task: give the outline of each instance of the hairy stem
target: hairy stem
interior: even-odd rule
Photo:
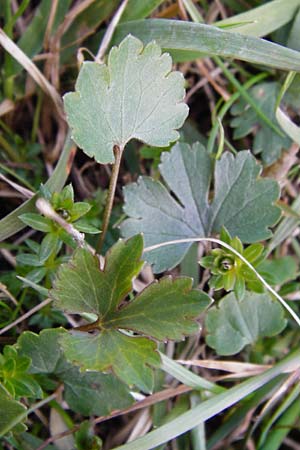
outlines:
[[[120,146],[115,146],[114,148],[115,162],[113,166],[112,171],[109,187],[109,189],[104,212],[102,228],[102,233],[100,234],[98,242],[96,248],[97,253],[100,253],[104,242],[108,227],[112,210],[115,193],[119,172],[123,148],[119,147]]]

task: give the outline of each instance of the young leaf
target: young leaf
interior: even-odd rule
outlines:
[[[191,147],[187,144],[177,143],[170,152],[163,153],[160,171],[169,189],[177,197],[178,202],[161,183],[148,177],[141,177],[137,182],[125,187],[125,212],[130,217],[121,224],[122,233],[126,237],[143,232],[146,246],[152,245],[171,240],[209,236],[220,231],[224,225],[232,236],[238,236],[243,242],[248,243],[264,240],[271,236],[269,227],[277,221],[280,215],[280,209],[273,204],[279,196],[279,187],[276,181],[259,177],[261,169],[249,151],[240,151],[236,157],[226,152],[213,166],[211,156],[199,142]],[[145,257],[153,266],[155,272],[160,272],[173,267],[181,261],[191,244],[187,243],[165,247],[146,253]],[[209,202],[209,197],[212,175],[214,179],[214,199]]]
[[[0,402],[1,406],[0,413],[0,436],[2,436],[12,429],[15,431],[24,431],[24,426],[20,423],[25,417],[26,408],[23,404],[14,400],[3,386],[0,383]],[[20,420],[17,419],[20,418]]]
[[[107,254],[104,270],[100,270],[98,259],[85,249],[79,249],[75,252],[71,261],[61,267],[51,294],[56,307],[72,313],[92,313],[97,315],[98,320],[89,326],[89,330],[98,331],[96,335],[74,330],[71,334],[65,333],[60,340],[67,359],[87,370],[96,370],[105,371],[111,368],[122,379],[130,385],[136,385],[145,391],[150,391],[153,383],[153,375],[149,366],[158,365],[160,361],[155,342],[145,337],[137,337],[119,330],[129,330],[164,341],[168,339],[180,339],[184,336],[197,331],[199,327],[196,322],[196,318],[210,303],[209,296],[198,290],[192,290],[192,279],[186,278],[171,279],[165,278],[151,285],[129,302],[123,302],[132,289],[132,280],[140,271],[142,264],[140,259],[143,251],[143,239],[138,235],[127,241],[118,241]]]
[[[260,338],[274,336],[281,332],[286,327],[286,321],[284,318],[284,312],[280,304],[272,300],[268,294],[259,294],[247,292],[241,301],[237,300],[234,293],[227,294],[220,302],[218,306],[211,307],[208,312],[205,322],[208,334],[206,338],[206,342],[210,347],[214,348],[219,355],[232,355],[238,353],[248,344],[252,344]]]
[[[292,141],[286,135],[280,136],[258,117],[256,113],[248,104],[242,97],[231,109],[231,113],[235,116],[230,125],[234,128],[233,139],[239,139],[246,136],[253,131],[258,124],[259,128],[255,135],[253,145],[254,154],[261,154],[264,165],[269,166],[280,158],[283,149],[288,149]],[[275,82],[268,82],[255,85],[250,92],[255,100],[257,105],[266,116],[276,125],[275,111],[276,101],[280,91],[280,85]]]
[[[161,54],[161,50],[155,42],[151,42],[144,49],[141,41],[130,35],[123,40],[119,47],[113,47],[109,54],[107,65],[94,62],[86,62],[82,65],[76,85],[76,92],[65,94],[64,101],[68,122],[72,130],[72,138],[86,154],[94,158],[100,163],[114,163],[113,147],[118,145],[122,150],[128,142],[134,138],[153,146],[160,147],[168,146],[170,142],[176,141],[179,137],[177,129],[181,127],[188,114],[188,106],[183,102],[184,94],[184,78],[180,72],[171,72],[172,64],[171,57],[167,54]]]

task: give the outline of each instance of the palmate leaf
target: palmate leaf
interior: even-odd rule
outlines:
[[[97,334],[76,330],[63,334],[60,340],[66,358],[73,363],[79,365],[84,370],[106,371],[111,368],[123,380],[130,385],[135,385],[147,392],[152,389],[153,375],[150,366],[159,365],[160,361],[156,343],[146,336],[163,341],[170,339],[178,340],[189,334],[197,332],[199,328],[196,319],[210,303],[209,297],[201,291],[192,289],[192,278],[164,278],[146,288],[132,300],[125,302],[126,297],[132,291],[132,279],[140,272],[142,264],[143,240],[140,234],[126,241],[118,241],[107,254],[104,270],[100,270],[98,258],[85,249],[77,249],[70,262],[61,267],[51,294],[56,307],[72,313],[95,313],[99,319],[89,327]],[[132,335],[133,331],[143,336]]]
[[[125,202],[124,209],[129,218],[121,224],[122,235],[126,237],[143,232],[146,247],[168,241],[187,238],[206,237],[219,232],[224,225],[232,236],[238,236],[245,244],[260,241],[272,236],[269,227],[277,221],[280,215],[280,209],[273,204],[279,196],[279,185],[273,180],[259,178],[261,169],[249,151],[240,151],[236,157],[226,152],[214,165],[212,157],[199,142],[192,146],[182,143],[177,143],[170,152],[163,153],[159,169],[168,187],[148,177],[140,177],[138,182],[126,186],[124,190]],[[181,244],[160,248],[146,253],[145,257],[157,273],[173,267],[181,261],[191,244]],[[209,201],[212,177],[214,184],[214,198]],[[170,195],[169,190],[175,195]]]
[[[223,298],[216,307],[212,307],[209,311],[206,317],[206,326],[208,334],[206,338],[207,344],[216,350],[219,355],[230,355],[235,354],[242,350],[247,344],[252,344],[260,338],[269,336],[273,336],[281,332],[286,325],[283,308],[279,303],[272,300],[269,294],[260,294],[248,292],[241,301],[237,300],[234,293],[230,293]]]
[[[257,116],[256,112],[251,108],[245,100],[241,98],[236,103],[231,109],[231,113],[235,116],[231,121],[231,127],[234,128],[233,139],[239,139],[248,135],[258,127],[257,131],[254,138],[253,149],[254,154],[261,154],[264,165],[268,166],[275,162],[281,155],[283,149],[288,149],[291,144],[291,140],[283,133],[283,137],[279,135]],[[250,91],[257,105],[260,109],[270,120],[276,124],[275,111],[276,101],[280,91],[280,85],[275,82],[265,82],[254,86]]]
[[[36,374],[55,375],[55,379],[58,379],[64,383],[64,397],[71,409],[84,415],[107,415],[116,409],[125,408],[132,404],[133,399],[129,392],[128,387],[113,375],[94,372],[80,373],[78,367],[73,366],[66,360],[60,347],[59,341],[62,336],[66,334],[65,330],[61,329],[45,329],[38,335],[31,332],[24,332],[20,337],[17,344],[19,353],[31,359],[30,372]]]
[[[155,42],[151,42],[144,49],[141,41],[130,35],[123,40],[119,47],[112,48],[109,54],[107,65],[94,62],[87,62],[82,65],[76,85],[76,92],[65,94],[64,103],[68,122],[72,130],[72,138],[86,154],[96,159],[100,163],[114,163],[114,146],[119,146],[122,150],[128,142],[134,138],[153,146],[164,147],[177,140],[179,136],[177,129],[181,127],[188,114],[188,107],[183,101],[185,92],[184,87],[184,78],[180,72],[171,72],[172,64],[171,57],[167,54],[161,54],[161,49]]]

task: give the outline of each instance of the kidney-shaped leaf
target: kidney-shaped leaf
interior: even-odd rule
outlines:
[[[121,224],[122,233],[126,237],[143,232],[146,247],[168,241],[187,238],[206,237],[219,232],[224,225],[232,236],[237,236],[244,242],[249,243],[263,240],[271,236],[269,227],[277,221],[280,215],[280,209],[273,204],[279,196],[279,188],[276,181],[259,177],[261,169],[249,151],[240,151],[235,158],[231,153],[225,153],[213,166],[213,160],[202,144],[196,143],[192,147],[184,143],[178,143],[168,152],[163,153],[160,171],[166,183],[166,186],[148,177],[140,177],[138,181],[125,187],[125,212],[130,217]],[[152,264],[155,272],[160,272],[173,267],[181,261],[191,244],[179,244],[157,249],[145,254],[145,259]],[[213,200],[209,201],[212,177],[214,184],[214,193]],[[175,195],[176,199],[171,195],[170,191]]]
[[[206,317],[206,326],[208,334],[206,338],[206,342],[210,347],[214,348],[219,355],[232,355],[237,353],[243,349],[246,345],[255,343],[259,338],[273,336],[281,332],[285,326],[286,322],[283,309],[279,303],[272,300],[269,294],[260,294],[248,292],[241,301],[237,300],[234,293],[227,294],[220,302],[218,306],[211,307]]]
[[[141,257],[143,250],[143,241],[140,234],[126,241],[118,241],[107,254],[104,270],[100,270],[98,259],[85,249],[77,249],[70,262],[61,267],[51,294],[55,301],[55,306],[71,313],[80,313],[87,312],[97,314],[98,320],[93,324],[89,325],[89,329],[97,333],[93,334],[81,330],[63,334],[60,341],[68,360],[82,367],[81,369],[106,371],[110,368],[129,385],[136,385],[146,392],[151,390],[153,380],[150,365],[158,365],[160,361],[156,348],[156,343],[144,336],[164,341],[168,339],[180,339],[184,336],[196,332],[199,328],[196,319],[210,303],[209,297],[201,291],[192,288],[192,278],[164,278],[150,285],[131,301],[125,301],[132,288],[132,280],[141,269]],[[123,330],[139,333],[143,336],[136,336]]]
[[[161,49],[155,42],[151,42],[144,49],[141,41],[129,35],[122,42],[119,47],[113,47],[109,54],[107,65],[94,62],[86,62],[82,65],[76,85],[76,92],[65,94],[64,103],[68,122],[72,130],[72,138],[89,156],[94,157],[99,163],[110,163],[114,162],[113,146],[119,146],[122,150],[129,141],[134,138],[153,146],[164,147],[177,140],[179,136],[177,129],[181,127],[188,113],[188,106],[183,102],[184,94],[184,78],[180,72],[171,72],[172,62],[170,55],[161,53]]]

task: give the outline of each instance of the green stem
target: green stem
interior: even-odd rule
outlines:
[[[6,153],[6,154],[11,161],[15,162],[19,162],[20,160],[18,153],[15,150],[0,133],[0,150],[1,150]]]
[[[100,253],[103,245],[108,228],[109,223],[112,210],[113,204],[117,183],[120,168],[121,158],[124,149],[118,146],[114,147],[115,162],[112,169],[112,172],[110,181],[108,194],[105,207],[103,219],[102,232],[99,238],[96,248],[97,253]]]

